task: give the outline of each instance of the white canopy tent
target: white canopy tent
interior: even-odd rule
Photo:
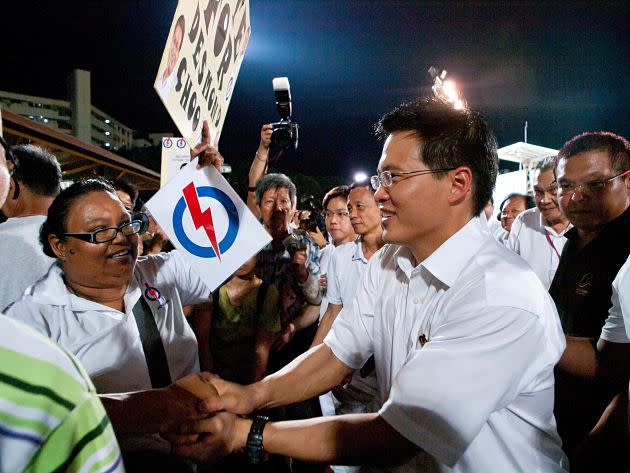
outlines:
[[[529,193],[533,193],[533,171],[538,163],[549,155],[553,156],[557,155],[558,150],[523,142],[518,142],[498,149],[498,155],[500,160],[519,163],[520,170],[501,174],[497,178],[493,199],[496,205],[495,214],[498,213],[498,206],[504,198],[512,192],[516,192],[525,194]]]

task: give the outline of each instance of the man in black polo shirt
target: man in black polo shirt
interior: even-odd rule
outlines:
[[[611,133],[589,133],[578,136],[567,142],[558,154],[555,171],[558,184],[558,200],[560,209],[575,227],[566,233],[567,241],[550,292],[556,303],[565,334],[570,337],[585,337],[597,341],[611,306],[612,282],[630,253],[630,211],[627,206],[630,193],[630,145],[627,140]],[[628,441],[627,406],[628,382],[611,385],[580,379],[562,370],[562,361],[556,375],[556,396],[555,413],[564,449],[570,457],[572,470],[592,471],[603,463],[619,465],[613,471],[623,467]],[[571,354],[566,351],[563,359]]]

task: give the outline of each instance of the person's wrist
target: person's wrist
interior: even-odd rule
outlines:
[[[255,157],[260,161],[266,162],[268,159],[268,150],[264,148],[259,148],[256,152]]]
[[[252,423],[252,419],[248,418],[238,417],[236,421],[234,441],[234,446],[233,451],[242,451],[246,448],[248,435],[251,429]]]
[[[263,446],[263,433],[265,426],[270,419],[266,416],[256,414],[250,422],[250,427],[248,431],[245,446],[245,456],[251,464],[259,464],[267,460],[268,456]]]

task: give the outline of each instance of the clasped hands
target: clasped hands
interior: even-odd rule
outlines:
[[[211,373],[205,372],[186,376],[167,388],[173,398],[173,407],[169,411],[177,410],[180,412],[165,412],[171,420],[164,423],[160,434],[171,443],[173,454],[199,461],[217,461],[225,456],[238,451],[245,446],[252,421],[242,416],[255,410],[253,396],[249,394],[247,387],[226,381]]]

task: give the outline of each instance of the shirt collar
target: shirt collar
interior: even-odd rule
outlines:
[[[114,310],[96,302],[81,297],[71,293],[64,282],[62,268],[57,264],[53,264],[45,277],[37,283],[33,290],[32,295],[34,302],[41,304],[60,306],[66,306],[72,311],[86,311],[91,310],[110,311]],[[126,313],[131,313],[133,306],[137,301],[141,295],[140,289],[135,277],[131,277],[124,296]]]
[[[355,245],[355,247],[354,252],[352,257],[352,261],[360,260],[365,263],[367,263],[367,259],[364,256],[362,249],[362,242],[361,238],[359,238],[354,241]]]
[[[412,267],[413,258],[410,250],[401,248],[397,253],[396,257],[398,265],[405,273],[409,277],[421,267],[450,288],[455,282],[472,256],[485,244],[491,244],[491,238],[487,230],[487,225],[478,216],[473,218],[459,230],[444,242],[428,257],[416,267]]]

